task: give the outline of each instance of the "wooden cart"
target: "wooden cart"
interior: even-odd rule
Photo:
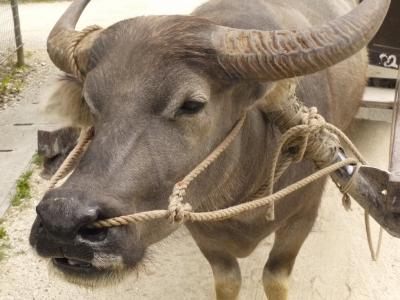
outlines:
[[[392,110],[394,105],[396,81],[398,77],[398,73],[400,62],[400,1],[392,1],[390,9],[383,25],[378,33],[372,41],[369,46],[370,65],[369,66],[369,86],[366,90],[364,96],[363,107],[369,109],[387,109]]]
[[[369,74],[369,86],[366,88],[362,105],[359,116],[366,119],[392,121],[389,172],[367,167],[361,173],[367,183],[371,185],[369,192],[363,195],[365,199],[361,199],[362,195],[354,192],[353,196],[365,208],[371,208],[373,217],[390,233],[394,236],[400,237],[400,74],[399,70],[400,60],[400,1],[392,1],[389,12],[383,25],[378,33],[369,46],[370,57]],[[379,207],[374,213],[374,206]]]

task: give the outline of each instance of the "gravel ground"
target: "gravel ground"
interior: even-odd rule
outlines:
[[[56,72],[55,68],[53,68],[45,50],[35,50],[33,51],[29,51],[29,57],[26,58],[26,64],[27,66],[20,69],[15,69],[15,67],[8,66],[3,69],[4,74],[10,74],[11,78],[10,82],[7,86],[7,92],[0,95],[0,110],[6,110],[7,108],[14,107],[21,101],[25,103],[23,100],[28,99],[27,94],[40,95],[40,90],[43,84],[48,80],[50,76]],[[40,101],[35,97],[36,102]]]

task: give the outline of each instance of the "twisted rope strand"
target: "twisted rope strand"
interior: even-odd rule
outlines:
[[[85,28],[81,31],[79,32],[75,32],[70,44],[67,48],[66,50],[67,54],[68,62],[72,70],[73,74],[79,81],[83,82],[85,78],[80,69],[77,60],[76,61],[75,51],[80,42],[87,36],[93,32],[97,31],[102,29],[103,28],[97,25],[92,25]]]
[[[380,227],[377,245],[374,249],[371,229],[370,220],[370,216],[367,210],[365,210],[364,217],[366,231],[368,243],[368,245],[371,255],[371,257],[373,261],[377,261],[379,258],[380,251],[382,246],[383,234],[383,228],[381,225]]]
[[[192,181],[205,171],[212,163],[216,161],[223,152],[230,146],[237,136],[241,130],[244,124],[246,118],[246,114],[244,114],[231,131],[228,135],[211,153],[181,181],[174,185],[173,191],[169,199],[169,205],[168,210],[170,213],[169,219],[170,217],[171,222],[175,222],[182,223],[184,219],[184,211],[190,211],[191,207],[189,203],[183,204],[184,196],[186,195],[186,191]]]
[[[382,244],[383,236],[383,227],[380,225],[378,241],[376,247],[373,246],[373,240],[371,230],[370,219],[370,215],[367,209],[364,212],[364,216],[366,232],[369,250],[370,250],[372,260],[376,261],[378,260]],[[346,145],[357,159],[364,165],[368,164],[366,160],[362,155],[357,148],[346,135],[338,128],[331,124],[327,123],[326,126],[333,132],[343,140]],[[344,192],[344,197],[350,199],[348,194]],[[349,183],[350,186],[347,188],[350,188],[353,182],[352,178]]]
[[[352,153],[363,165],[367,165],[368,163],[351,140],[350,140],[344,132],[335,126],[329,123],[326,123],[326,128],[339,137],[349,149]]]
[[[345,166],[357,164],[357,159],[350,158],[340,162],[336,163],[313,174],[269,196],[223,209],[207,212],[197,212],[185,211],[184,216],[184,222],[188,221],[193,222],[215,222],[225,220],[241,214],[241,213],[269,205],[318,180]],[[148,221],[165,218],[169,216],[169,210],[155,210],[157,211],[152,211],[137,213],[130,215],[98,221],[89,226],[93,228],[112,227],[126,225],[132,223],[136,223]]]
[[[63,162],[57,171],[52,177],[50,181],[48,189],[50,190],[54,188],[59,181],[67,176],[73,169],[73,168],[84,152],[87,146],[91,140],[94,132],[93,127],[88,129],[82,129],[77,144],[74,148],[69,154]]]
[[[197,213],[191,212],[191,208],[185,207],[180,207],[179,218],[178,222],[183,223],[187,221],[198,222],[202,221],[207,222],[224,220],[250,210],[269,205],[279,200],[313,182],[345,166],[358,164],[359,160],[350,158],[322,169],[300,181],[289,186],[271,195],[228,208],[214,211]],[[179,197],[179,202],[169,204],[175,208],[182,202],[189,184],[214,161],[218,158],[221,153],[229,146],[238,133],[243,124],[239,122],[228,136],[226,140],[219,145],[210,155],[183,180],[175,185],[173,196]],[[121,226],[131,222],[135,223],[143,221],[147,221],[167,216],[171,218],[171,209],[164,211],[159,211],[139,213],[121,217],[113,218],[96,222],[90,225],[99,228],[103,226],[109,227],[112,226]],[[290,139],[297,135],[306,136],[315,131],[320,129],[325,125],[316,125],[312,126],[306,125],[300,125],[290,129],[283,135],[275,153],[273,161],[273,169],[271,173],[275,173],[278,162],[284,147]],[[270,176],[273,180],[275,182],[275,176]],[[335,126],[335,130],[339,130]],[[176,210],[172,212],[176,214]],[[285,162],[284,166],[288,165]],[[306,151],[299,151],[303,153]]]

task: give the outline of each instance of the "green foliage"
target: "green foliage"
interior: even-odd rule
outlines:
[[[31,194],[30,179],[32,175],[32,171],[27,171],[18,179],[16,187],[16,192],[11,201],[12,206],[17,206],[21,205],[23,200],[25,199],[29,199],[31,196]]]
[[[5,94],[7,92],[10,82],[12,78],[12,75],[10,74],[8,75],[7,75],[1,80],[0,87],[0,94]]]
[[[7,234],[6,230],[2,227],[0,227],[0,240],[7,238]]]
[[[25,78],[28,72],[31,68],[30,67],[26,65],[21,67],[18,67],[12,63],[10,63],[8,68],[5,72],[7,74],[3,76],[2,77],[0,73],[0,96],[10,94],[15,94],[19,93],[22,89]]]
[[[2,227],[0,227],[0,261],[1,261],[7,257],[6,252],[6,250],[10,248],[9,242],[8,240],[8,236],[6,230]]]
[[[40,154],[36,152],[33,156],[32,159],[32,163],[39,167],[42,167],[44,162],[44,158]]]

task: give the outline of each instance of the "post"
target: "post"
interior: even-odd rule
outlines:
[[[18,7],[18,1],[16,0],[11,0],[12,14],[13,12],[14,29],[15,37],[17,52],[17,66],[20,67],[24,65],[25,64],[24,59],[24,53],[22,39],[20,24],[19,14]]]
[[[389,184],[388,189],[388,198],[390,201],[388,205],[390,210],[396,213],[400,213],[400,199],[399,195],[400,191],[400,130],[400,70],[396,87],[396,95],[394,104],[393,115],[392,130],[391,134],[390,161],[389,171],[391,172]]]

